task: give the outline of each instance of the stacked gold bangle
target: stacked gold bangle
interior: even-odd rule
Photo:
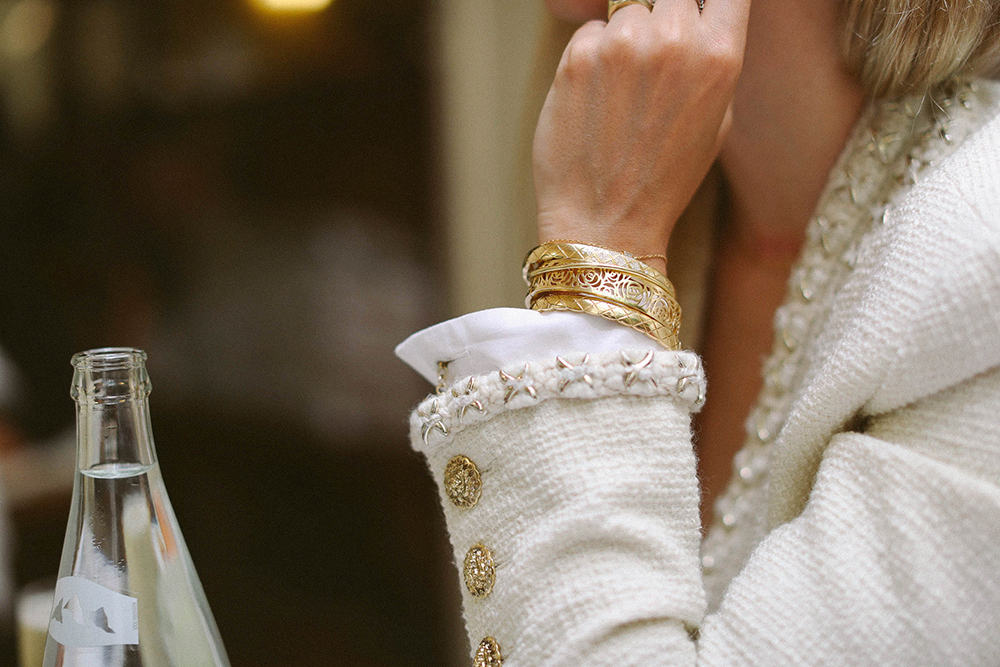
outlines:
[[[632,256],[597,246],[565,241],[558,241],[540,245],[530,252],[524,263],[523,274],[528,286],[526,306],[537,311],[566,310],[592,314],[626,325],[649,336],[669,350],[679,349],[678,335],[682,311],[676,300],[673,286],[662,273]]]

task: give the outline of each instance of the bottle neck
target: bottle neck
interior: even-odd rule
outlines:
[[[149,416],[148,397],[151,387],[145,367],[146,354],[138,350],[123,348],[111,348],[84,352],[74,356],[73,363],[75,370],[71,393],[77,405],[77,465],[82,472],[94,474],[110,473],[123,468],[147,468],[156,463]]]

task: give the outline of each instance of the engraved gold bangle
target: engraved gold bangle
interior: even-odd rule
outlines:
[[[680,320],[680,308],[673,296],[653,284],[646,283],[640,279],[615,270],[589,268],[576,269],[561,269],[534,274],[530,283],[526,304],[530,309],[534,300],[547,293],[568,293],[603,299],[621,306],[637,310],[669,326]]]
[[[538,293],[532,297],[529,308],[543,313],[547,310],[572,310],[600,316],[645,333],[670,349],[676,349],[680,323],[680,306],[675,307],[671,317],[655,317],[632,305],[591,291],[577,290],[567,290],[561,291],[551,290]]]
[[[569,311],[595,315],[630,327],[648,336],[668,350],[680,350],[679,340],[671,328],[636,310],[619,306],[600,299],[571,294],[549,294],[540,297],[532,303],[532,309],[542,312],[549,311]]]
[[[529,282],[529,275],[548,262],[576,260],[582,263],[628,271],[644,276],[657,283],[670,294],[674,296],[674,289],[663,273],[628,254],[595,245],[566,241],[552,241],[538,246],[529,253],[524,261],[523,272],[525,282]]]
[[[668,349],[679,349],[678,336],[682,310],[676,300],[673,287],[661,272],[630,255],[591,245],[564,241],[557,241],[540,245],[528,253],[522,273],[529,287],[525,306],[537,311],[567,310],[595,315],[617,322],[646,334]]]
[[[526,275],[527,282],[531,284],[540,279],[544,280],[552,274],[562,272],[577,273],[591,271],[603,272],[620,276],[622,280],[630,280],[642,285],[651,290],[664,292],[672,298],[676,297],[672,285],[661,276],[656,277],[618,266],[591,262],[585,262],[574,259],[566,259],[562,260],[551,260],[533,265]]]
[[[661,259],[665,262],[668,262],[668,257],[664,254],[658,254],[636,255],[628,251],[624,250],[617,251],[602,245],[593,243],[587,243],[582,241],[565,239],[554,239],[546,242],[547,243],[569,243],[581,245],[586,245],[612,251],[613,252],[619,252],[627,256],[640,260],[652,259],[654,258]]]

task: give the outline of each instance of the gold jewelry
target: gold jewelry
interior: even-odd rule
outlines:
[[[532,303],[531,309],[539,312],[556,311],[569,311],[595,315],[630,327],[648,336],[668,350],[680,350],[680,345],[673,326],[665,325],[638,311],[610,303],[602,299],[570,294],[553,294],[540,297]]]
[[[633,268],[585,261],[575,258],[553,259],[540,263],[533,263],[528,272],[528,280],[532,294],[554,289],[571,288],[585,290],[596,290],[609,297],[618,299],[644,309],[655,307],[654,299],[661,295],[671,300],[675,298],[672,285],[660,274],[656,275]]]
[[[667,258],[665,254],[652,254],[637,256],[626,250],[615,250],[599,244],[577,241],[566,239],[555,239],[547,242],[548,243],[568,243],[582,245],[587,245],[622,254],[628,257],[640,260],[652,259],[656,258],[661,259],[666,263],[668,262]]]
[[[644,263],[630,253],[622,251],[618,251],[595,244],[566,240],[553,240],[535,247],[527,256],[523,265],[522,272],[525,282],[529,282],[529,274],[553,261],[577,261],[591,266],[598,265],[613,269],[630,271],[635,274],[644,276],[657,283],[673,297],[674,288],[665,275],[653,267]]]
[[[654,259],[662,259],[666,264],[668,260],[665,254],[651,254],[647,255],[638,256],[635,258],[641,260]]]
[[[677,318],[677,304],[674,298],[657,285],[649,283],[624,272],[590,266],[566,269],[556,267],[550,270],[543,270],[533,274],[526,302],[528,308],[538,298],[545,295],[570,293],[591,298],[600,299],[616,305],[638,311],[658,321],[668,322]]]
[[[676,300],[673,286],[661,272],[630,255],[588,244],[557,241],[540,245],[531,251],[525,261],[522,274],[529,287],[525,306],[537,311],[568,310],[597,315],[633,328],[651,337],[668,349],[679,349],[677,336],[681,318],[681,310]]]
[[[608,5],[608,20],[610,20],[612,15],[619,9],[628,5],[639,4],[644,6],[651,11],[652,11],[655,0],[609,0]]]

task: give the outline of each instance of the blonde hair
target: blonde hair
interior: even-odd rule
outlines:
[[[1000,0],[844,0],[846,27],[844,45],[847,62],[855,70],[869,96],[879,98],[893,98],[909,93],[930,90],[957,75],[993,76],[1000,67]]]

